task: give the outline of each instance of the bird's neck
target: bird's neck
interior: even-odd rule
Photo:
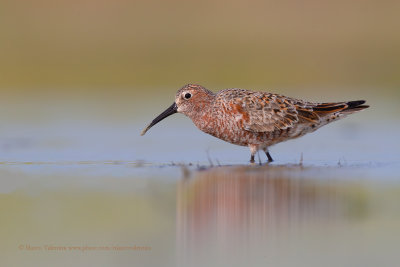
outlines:
[[[209,133],[213,130],[215,122],[215,116],[213,116],[214,99],[202,102],[198,102],[196,106],[196,108],[190,117],[193,122],[196,126],[198,128],[203,131],[207,133]]]

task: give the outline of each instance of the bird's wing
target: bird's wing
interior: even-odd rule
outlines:
[[[285,97],[280,95],[260,92],[256,92],[242,91],[238,96],[229,98],[226,104],[237,121],[240,121],[244,129],[253,132],[269,132],[277,130],[281,130],[293,127],[296,123],[315,123],[319,122],[319,117],[313,110],[311,106],[306,102]]]

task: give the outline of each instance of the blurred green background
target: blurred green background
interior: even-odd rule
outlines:
[[[400,82],[400,34],[398,28],[400,24],[400,2],[395,0],[381,1],[374,0],[358,1],[320,1],[316,0],[298,1],[238,1],[207,0],[203,1],[163,0],[141,1],[70,0],[6,1],[2,0],[0,5],[0,87],[3,92],[35,92],[93,92],[132,93],[149,88],[159,88],[158,93],[167,88],[177,89],[185,83],[196,82],[212,88],[243,87],[268,88],[365,88],[382,88],[381,93],[389,94],[398,89]]]

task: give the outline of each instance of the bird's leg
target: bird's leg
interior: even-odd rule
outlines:
[[[268,159],[268,162],[273,162],[273,159],[269,153],[268,149],[266,148],[263,149]]]
[[[258,149],[257,150],[257,146],[253,145],[249,145],[249,146],[251,153],[250,163],[255,163],[255,155]]]
[[[268,162],[273,162],[274,161],[272,157],[271,156],[267,150],[266,154],[268,159]]]
[[[255,163],[255,158],[254,160],[255,156],[255,155],[252,154],[250,159],[250,163]]]

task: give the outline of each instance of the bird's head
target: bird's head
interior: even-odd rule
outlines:
[[[200,85],[191,84],[187,84],[177,91],[175,98],[175,102],[168,108],[158,116],[142,131],[141,135],[143,135],[153,126],[162,120],[171,115],[177,113],[181,113],[187,116],[192,119],[203,112],[206,107],[210,105],[212,100],[215,96],[215,94],[207,89]]]

